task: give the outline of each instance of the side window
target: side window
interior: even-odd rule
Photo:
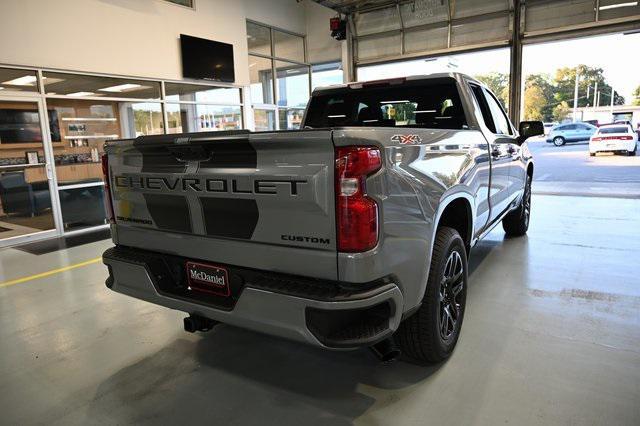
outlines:
[[[492,117],[491,112],[487,103],[481,87],[474,84],[470,84],[472,91],[477,102],[480,107],[481,113],[485,124],[490,131],[496,133],[494,122]]]
[[[493,133],[507,135],[512,135],[512,130],[506,115],[493,95],[489,92],[485,90],[486,99],[494,121],[496,129],[497,130]]]
[[[577,126],[575,125],[566,125],[568,126],[564,126],[563,131],[567,131],[576,130]]]

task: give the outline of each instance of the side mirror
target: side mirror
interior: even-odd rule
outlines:
[[[531,137],[544,134],[544,127],[543,122],[539,121],[522,121],[519,125],[519,143],[523,143],[527,139]]]

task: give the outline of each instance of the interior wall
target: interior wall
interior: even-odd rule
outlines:
[[[245,19],[251,19],[299,33],[306,33],[305,4],[292,0],[195,0],[195,10],[175,5],[162,0],[33,0],[5,1],[0,2],[0,63],[122,75],[181,80],[182,76],[178,35],[182,33],[233,44],[237,85],[249,84]]]
[[[305,16],[307,40],[309,62],[314,63],[319,63],[333,61],[340,61],[342,53],[341,42],[334,39],[330,36],[329,24],[329,20],[337,15],[335,11],[311,1],[305,1]]]

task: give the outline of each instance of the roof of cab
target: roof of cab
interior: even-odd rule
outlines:
[[[361,88],[365,85],[390,83],[391,84],[399,82],[429,80],[441,78],[452,78],[458,81],[463,81],[465,80],[477,83],[477,84],[484,85],[483,83],[466,74],[458,72],[444,72],[440,73],[405,76],[401,76],[390,78],[368,81],[359,81],[347,83],[318,87],[313,90],[313,94],[320,92],[344,88],[352,88],[357,89]]]

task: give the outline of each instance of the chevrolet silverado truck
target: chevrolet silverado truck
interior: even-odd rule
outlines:
[[[451,355],[459,336],[465,310],[469,249],[500,222],[508,236],[526,234],[531,210],[531,183],[534,167],[525,139],[543,133],[542,122],[523,122],[516,131],[496,97],[481,83],[463,74],[448,73],[333,86],[314,90],[304,116],[301,130],[264,132],[234,131],[146,136],[107,143],[103,163],[113,246],[102,255],[110,275],[105,283],[111,290],[190,314],[184,320],[185,331],[207,331],[220,322],[335,350],[372,347],[382,360],[393,360],[400,354],[421,363],[442,361]]]

